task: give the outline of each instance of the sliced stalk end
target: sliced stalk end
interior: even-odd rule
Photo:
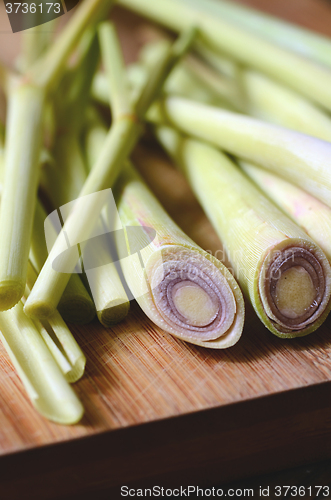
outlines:
[[[33,319],[37,319],[42,320],[46,319],[50,317],[55,313],[56,309],[51,303],[47,303],[42,299],[35,299],[31,304],[28,299],[24,307],[24,311],[27,316]]]
[[[128,315],[130,307],[129,301],[122,302],[119,300],[114,300],[109,303],[106,308],[101,311],[97,312],[97,316],[100,322],[104,327],[108,328],[122,321]]]
[[[24,293],[25,287],[25,283],[18,281],[10,280],[0,282],[0,311],[5,311],[10,309],[16,305],[22,297]]]
[[[273,252],[271,257],[266,259],[262,266],[258,283],[260,297],[265,311],[275,330],[277,335],[288,337],[303,336],[315,330],[325,318],[330,308],[330,296],[331,290],[330,267],[321,251],[310,248],[303,245],[290,244]]]
[[[84,325],[90,323],[94,318],[96,313],[95,308],[93,302],[89,296],[86,291],[87,296],[83,295],[68,295],[65,291],[60,302],[59,301],[58,309],[61,315],[66,322],[72,323],[80,325]]]

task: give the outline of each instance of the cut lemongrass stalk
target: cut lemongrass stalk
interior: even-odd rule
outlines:
[[[70,279],[57,308],[66,321],[78,324],[86,324],[91,322],[95,315],[95,307],[91,298],[80,278],[77,274],[73,274]],[[46,213],[40,202],[37,199],[33,228],[30,252],[29,256],[32,263],[37,272],[40,272],[47,258],[48,252],[46,244],[44,223],[47,217]],[[56,240],[57,234],[55,229],[49,222],[48,226],[48,236],[52,242]],[[49,232],[53,230],[52,236]]]
[[[55,243],[30,295],[25,305],[25,312],[32,317],[46,317],[55,310],[78,259],[76,242],[84,242],[89,239],[108,197],[108,188],[112,187],[125,161],[138,141],[142,127],[141,121],[152,103],[160,91],[166,78],[175,65],[189,49],[196,35],[196,29],[191,29],[178,39],[154,69],[152,76],[142,91],[136,103],[132,109],[132,114],[123,116],[115,121],[107,135],[107,139],[95,165],[88,177],[80,193],[80,198],[75,202],[74,210],[70,213],[58,238]],[[53,261],[62,254],[61,262],[67,273],[59,272],[53,269]],[[69,251],[65,236],[69,234],[69,240],[76,243]]]
[[[331,307],[331,269],[327,259],[322,250],[308,237],[306,233],[289,219],[262,194],[225,155],[208,145],[196,140],[186,139],[171,128],[159,128],[157,132],[157,136],[167,151],[173,156],[188,180],[220,237],[239,283],[248,295],[257,314],[266,327],[277,336],[288,338],[306,335],[317,329],[327,317]]]
[[[67,60],[86,27],[96,21],[103,9],[111,4],[111,0],[85,0],[77,10],[59,37],[46,53],[20,80],[10,92],[7,125],[5,162],[5,178],[0,217],[0,222],[2,229],[2,237],[0,241],[0,310],[5,310],[14,306],[23,295],[26,279],[27,266],[39,172],[39,161],[42,142],[42,124],[45,104],[46,94],[52,90],[64,72]]]
[[[331,143],[246,116],[216,108],[178,97],[168,97],[161,102],[159,106],[152,109],[149,118],[157,122],[169,122],[186,133],[207,141],[222,149],[239,157],[258,164],[274,172],[310,193],[331,207]]]
[[[128,164],[117,185],[119,214],[122,223],[127,232],[127,249],[129,256],[120,260],[124,275],[133,295],[143,310],[153,322],[169,333],[183,340],[206,347],[220,349],[232,346],[240,339],[244,321],[244,301],[239,287],[231,274],[223,264],[211,255],[203,250],[184,234],[168,215],[132,167]],[[119,241],[118,248],[120,257],[123,250]]]
[[[76,10],[74,14],[57,39],[47,51],[44,56],[37,61],[30,70],[27,75],[28,79],[34,82],[42,88],[49,92],[57,85],[66,67],[66,62],[88,26],[94,26],[108,11],[114,2],[114,0],[84,0]]]
[[[329,115],[310,101],[294,91],[284,86],[257,72],[243,69],[239,76],[241,84],[246,96],[246,109],[247,113],[260,119],[284,126],[319,138],[323,140],[331,142],[331,119]]]
[[[90,279],[90,284],[96,306],[98,319],[105,327],[109,327],[123,320],[128,314],[130,307],[130,303],[117,270],[115,263],[113,263],[114,252],[111,254],[111,249],[106,246],[101,240],[98,244],[98,249],[94,248],[96,263],[97,264]],[[84,138],[87,166],[90,171],[95,163],[107,137],[107,130],[94,110],[90,109],[90,122]],[[109,230],[107,213],[103,210],[102,214],[103,224]]]
[[[44,93],[36,87],[25,85],[16,87],[10,92],[6,134],[4,180],[0,217],[0,224],[2,228],[2,237],[0,241],[0,310],[5,310],[14,306],[23,295],[25,287],[28,258],[39,173],[38,168],[42,136],[42,120],[44,101]]]
[[[254,33],[243,29],[222,19],[197,10],[179,0],[158,0],[158,2],[150,2],[150,0],[119,0],[120,4],[148,17],[148,18],[176,31],[181,31],[191,25],[197,25],[201,34],[201,39],[209,46],[246,65],[267,74],[293,88],[331,111],[331,70],[321,65],[289,51],[258,36]]]
[[[232,110],[239,111],[244,107],[240,105],[242,98],[237,84],[232,80],[226,77],[222,77],[195,56],[189,54],[180,65],[177,66],[169,77],[164,87],[164,91],[168,94],[175,94],[212,105],[228,108]],[[128,77],[133,88],[139,87],[143,77],[140,73],[147,73],[146,67],[151,70],[164,51],[169,47],[170,43],[167,39],[161,38],[144,46],[140,54],[140,65],[137,64],[128,69]]]
[[[43,322],[35,320],[36,327],[42,336],[50,351],[56,360],[65,376],[68,382],[73,383],[80,379],[84,373],[86,363],[86,359],[84,355],[69,329],[57,310],[55,313]],[[27,280],[27,286],[25,292],[26,298],[30,293],[32,288],[37,278],[37,272],[29,262]]]
[[[33,405],[43,416],[57,423],[68,425],[77,423],[82,417],[84,410],[73,390],[65,379],[53,357],[32,321],[23,313],[23,306],[20,301],[12,310],[0,313],[0,336]]]
[[[254,9],[236,2],[223,0],[179,0],[182,2],[190,5],[190,7],[217,17],[231,21],[240,26],[266,38],[278,44],[331,67],[331,42],[329,38],[304,28]]]
[[[261,189],[268,197],[296,223],[301,226],[304,230],[320,247],[331,262],[331,209],[326,205],[301,189],[273,174],[251,163],[240,161],[240,166],[245,172]]]

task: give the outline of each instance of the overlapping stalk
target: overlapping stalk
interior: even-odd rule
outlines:
[[[210,146],[195,140],[186,139],[171,128],[159,128],[156,134],[166,150],[173,156],[188,179],[199,200],[220,236],[239,282],[248,295],[256,312],[267,328],[278,336],[287,338],[306,335],[317,329],[326,318],[331,307],[331,269],[326,257],[320,248],[296,225],[263,196],[226,156]]]
[[[207,141],[222,149],[239,157],[255,163],[274,172],[305,190],[331,207],[331,143],[287,129],[263,122],[253,118],[202,104],[179,97],[168,97],[163,100],[150,116],[151,120],[158,122],[167,122],[186,133]]]
[[[125,171],[121,176],[117,188],[117,202],[121,222],[131,236],[127,241],[130,257],[120,259],[124,275],[134,297],[150,319],[164,330],[181,339],[201,346],[219,349],[232,346],[238,341],[242,333],[244,318],[244,303],[240,289],[230,272],[221,262],[203,250],[182,232],[170,218],[133,168],[127,164]],[[135,226],[141,230],[135,238],[129,231]],[[118,250],[120,255],[123,250],[119,243]],[[151,235],[154,230],[156,235],[155,240]]]
[[[119,0],[120,4],[133,10],[175,31],[180,31],[193,24],[197,25],[201,34],[200,40],[220,52],[244,64],[262,72],[296,90],[325,108],[331,111],[331,73],[329,69],[304,57],[289,51],[258,36],[249,30],[245,30],[219,17],[194,9],[191,5],[180,0],[158,0],[158,2],[151,2],[147,0]]]
[[[81,419],[84,411],[80,402],[65,378],[33,322],[23,313],[23,306],[20,301],[16,306],[9,311],[0,313],[0,337],[13,363],[32,403],[41,414],[54,422],[68,425],[76,423]]]
[[[115,121],[109,132],[107,139],[95,165],[88,177],[72,212],[66,220],[63,229],[54,245],[30,295],[25,305],[25,312],[32,317],[47,317],[55,310],[78,258],[76,245],[69,249],[64,234],[69,235],[69,241],[78,242],[87,241],[99,217],[102,208],[106,200],[102,191],[112,187],[124,162],[131,152],[141,134],[141,121],[149,107],[156,97],[170,71],[191,46],[196,30],[191,30],[180,37],[160,61],[143,89],[130,114],[126,114]],[[53,269],[53,261],[62,254],[62,265],[67,270],[67,274],[58,272]],[[96,193],[101,196],[87,196]]]
[[[331,209],[327,206],[309,194],[299,188],[275,175],[251,163],[239,161],[240,166],[245,172],[261,189],[268,197],[296,223],[301,226],[304,230],[320,247],[331,262]]]
[[[28,256],[39,175],[38,169],[43,136],[42,127],[46,98],[60,80],[63,74],[67,60],[88,25],[94,23],[111,4],[111,0],[104,1],[98,0],[85,0],[78,9],[55,43],[50,48],[11,89],[8,96],[9,106],[6,131],[5,174],[0,223],[2,230],[2,237],[0,241],[0,310],[4,310],[14,306],[23,295],[26,279]]]
[[[233,1],[221,0],[179,0],[194,9],[200,12],[204,12],[222,19],[226,19],[245,29],[252,31],[284,47],[297,52],[304,56],[315,60],[323,64],[328,65],[331,69],[331,46],[330,39],[322,35],[278,18],[272,16],[244,5]]]

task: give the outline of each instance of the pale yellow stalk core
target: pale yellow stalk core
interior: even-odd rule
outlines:
[[[316,290],[309,274],[302,266],[296,266],[289,269],[283,273],[277,283],[276,287],[275,302],[280,312],[285,316],[293,319],[301,316],[308,311],[316,296]]]
[[[185,281],[174,285],[172,293],[172,300],[177,310],[191,325],[198,326],[206,326],[214,320],[219,310],[218,304],[214,301],[211,298],[201,287],[189,281]]]

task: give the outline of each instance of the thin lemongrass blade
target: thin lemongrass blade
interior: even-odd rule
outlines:
[[[152,78],[143,89],[132,114],[115,121],[111,128],[97,161],[86,181],[80,193],[80,197],[76,202],[74,210],[69,215],[59,236],[55,243],[31,293],[25,305],[25,312],[32,317],[44,317],[54,312],[65,288],[78,259],[77,246],[68,248],[64,235],[69,235],[70,241],[80,242],[88,240],[107,198],[107,193],[103,191],[112,187],[118,176],[122,166],[132,151],[140,136],[142,125],[140,121],[161,89],[166,78],[175,65],[190,47],[193,42],[195,31],[190,29],[188,33],[183,34],[156,67]],[[53,269],[53,261],[62,254],[62,264],[68,272],[60,273]],[[101,196],[92,196],[97,193]]]
[[[118,240],[118,249],[124,275],[134,297],[150,319],[167,332],[183,340],[206,347],[220,349],[232,346],[240,339],[244,321],[244,301],[239,287],[228,269],[218,260],[203,250],[184,234],[168,215],[132,167],[128,165],[119,180],[117,200],[120,218],[127,235],[127,249],[130,257],[123,258],[125,254],[122,241]]]
[[[82,418],[84,410],[79,400],[61,372],[58,366],[32,321],[23,313],[23,306],[20,301],[12,310],[0,313],[0,335],[6,349],[20,377],[30,399],[35,408],[45,417],[57,423],[68,425],[77,423]]]
[[[84,0],[76,10],[74,14],[57,39],[47,51],[45,55],[37,61],[28,73],[28,78],[47,91],[52,91],[59,81],[65,69],[68,58],[82,36],[87,27],[95,25],[97,21],[103,17],[113,4],[115,0]]]
[[[132,112],[132,109],[130,103],[130,97],[129,88],[126,76],[126,70],[119,42],[114,25],[108,22],[103,22],[99,28],[99,36],[103,62],[105,66],[110,93],[110,102],[112,114],[114,120]]]
[[[150,0],[119,0],[120,4],[133,10],[175,31],[181,31],[191,25],[196,25],[201,33],[201,38],[206,44],[243,64],[260,71],[300,92],[327,109],[331,111],[331,71],[327,68],[295,53],[289,51],[258,36],[254,33],[243,29],[221,18],[213,16],[205,12],[201,12],[178,0],[158,0],[158,2],[150,2]]]
[[[38,88],[25,85],[12,89],[9,100],[6,136],[4,175],[4,183],[0,215],[0,223],[2,236],[0,242],[0,310],[6,310],[17,304],[24,292],[26,280],[27,266],[35,203],[38,184],[38,170],[39,158],[42,136],[42,120],[44,100],[44,94]]]
[[[242,4],[238,5],[237,2],[222,0],[179,0],[182,2],[190,5],[190,7],[217,17],[231,21],[244,28],[254,32],[284,47],[299,53],[306,57],[310,58],[327,65],[331,68],[331,40],[327,37],[304,28],[254,9],[248,6]]]
[[[331,209],[327,206],[306,192],[273,174],[251,163],[240,161],[240,166],[245,172],[261,189],[271,200],[293,220],[304,229],[304,230],[320,247],[331,262]]]
[[[156,134],[165,148],[174,158],[184,173],[220,237],[239,283],[248,295],[256,312],[266,327],[277,336],[287,338],[306,335],[316,330],[326,318],[331,308],[331,268],[325,255],[319,247],[308,237],[306,233],[289,219],[260,192],[225,155],[208,145],[196,140],[186,139],[172,129],[160,128]]]
[[[274,172],[310,193],[331,207],[331,144],[325,141],[246,116],[198,103],[179,97],[169,97],[164,100],[159,107],[154,109],[150,116],[151,119],[160,122],[165,121],[177,127],[186,133],[207,141],[222,149],[239,157],[258,164]]]
[[[95,315],[95,306],[88,292],[77,274],[73,274],[70,279],[58,305],[59,312],[64,317],[66,321],[78,324],[87,324],[91,322]],[[32,264],[39,274],[48,256],[48,252],[46,244],[44,223],[47,217],[46,213],[40,202],[37,199],[33,228],[30,252],[29,256]],[[50,223],[47,231],[53,230],[53,234],[49,236],[53,242],[58,235]]]

